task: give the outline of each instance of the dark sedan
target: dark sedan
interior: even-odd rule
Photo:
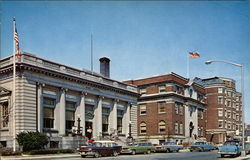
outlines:
[[[97,158],[101,156],[118,156],[116,155],[120,154],[122,147],[117,145],[114,141],[96,141],[92,143],[88,143],[87,145],[83,146],[80,147],[79,151],[82,158],[85,158],[87,156],[92,156]]]

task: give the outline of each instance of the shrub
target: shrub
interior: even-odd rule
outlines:
[[[67,153],[72,153],[76,152],[72,149],[42,149],[40,150],[33,150],[27,153],[28,154],[32,155],[43,154],[52,154]]]
[[[19,145],[22,146],[23,146],[23,151],[24,151],[36,150],[44,148],[44,146],[48,144],[48,137],[44,134],[37,132],[20,132],[17,136],[17,140]]]
[[[15,151],[15,152],[11,149],[1,149],[0,151],[0,155],[3,156],[10,156],[21,155],[21,152],[19,151]]]

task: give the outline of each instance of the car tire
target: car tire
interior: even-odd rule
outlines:
[[[83,158],[87,157],[85,155],[81,155],[82,159]]]
[[[177,149],[176,152],[179,152],[179,149]]]
[[[147,150],[147,154],[151,154],[151,150]]]
[[[193,152],[193,150],[190,150],[190,152]]]
[[[221,158],[224,158],[225,155],[223,154],[221,154]]]
[[[198,151],[200,152],[204,152],[204,149],[202,148]]]
[[[118,154],[115,150],[113,153],[114,158],[115,157],[119,156],[118,155]]]
[[[97,152],[95,152],[94,156],[95,158],[99,158],[100,156],[101,155]]]
[[[136,151],[134,150],[132,150],[131,154],[134,155],[136,154]]]

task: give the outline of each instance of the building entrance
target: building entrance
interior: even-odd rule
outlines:
[[[92,138],[93,134],[93,123],[88,121],[86,121],[85,124],[85,133],[87,138],[90,139]]]

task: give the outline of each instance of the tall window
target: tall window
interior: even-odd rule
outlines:
[[[179,113],[179,109],[177,108],[179,108],[178,103],[175,103],[175,113],[178,114]]]
[[[166,131],[166,125],[165,121],[161,120],[163,121],[160,121],[158,125],[159,129],[159,133],[165,133]]]
[[[122,122],[123,114],[124,114],[122,110],[117,110],[117,129],[118,133],[122,133]]]
[[[227,110],[225,108],[224,112],[226,118],[227,116]]]
[[[218,97],[218,104],[223,104],[223,97]]]
[[[51,98],[44,97],[43,100],[43,111],[44,111],[43,113],[44,117],[43,115],[44,119],[43,117],[44,122],[43,124],[44,126],[42,127],[47,128],[54,128],[54,112],[55,104],[56,100]]]
[[[141,122],[140,125],[140,134],[146,134],[146,123],[145,122]]]
[[[218,128],[223,128],[223,121],[220,121],[219,119],[218,124]]]
[[[223,109],[218,109],[218,116],[221,117],[223,116]]]
[[[231,118],[231,111],[228,111],[227,116],[228,114],[227,118]]]
[[[202,126],[200,129],[201,131],[200,136],[203,136],[203,130],[204,130]]]
[[[140,111],[140,115],[146,115],[146,105],[139,105]]]
[[[8,127],[9,121],[9,115],[8,111],[9,113],[8,108],[8,102],[3,102],[5,103],[1,103],[0,106],[1,112],[0,110],[1,115],[0,119],[1,117],[1,128],[3,128]]]
[[[179,104],[179,111],[180,115],[183,115],[183,104]]]
[[[76,104],[77,103],[73,102],[66,101],[66,128],[67,130],[71,130],[74,125],[75,121],[75,112]]]
[[[108,108],[102,108],[102,131],[103,133],[107,133],[108,131],[109,119],[110,109]]]
[[[166,108],[165,104],[167,103],[163,102],[159,102],[158,105],[158,113],[166,113]]]
[[[203,111],[202,110],[198,110],[198,117],[201,119],[203,119]]]
[[[175,133],[178,134],[179,128],[178,129],[179,126],[177,122],[175,124]]]
[[[181,122],[179,125],[179,133],[182,134],[183,134],[183,124]]]

